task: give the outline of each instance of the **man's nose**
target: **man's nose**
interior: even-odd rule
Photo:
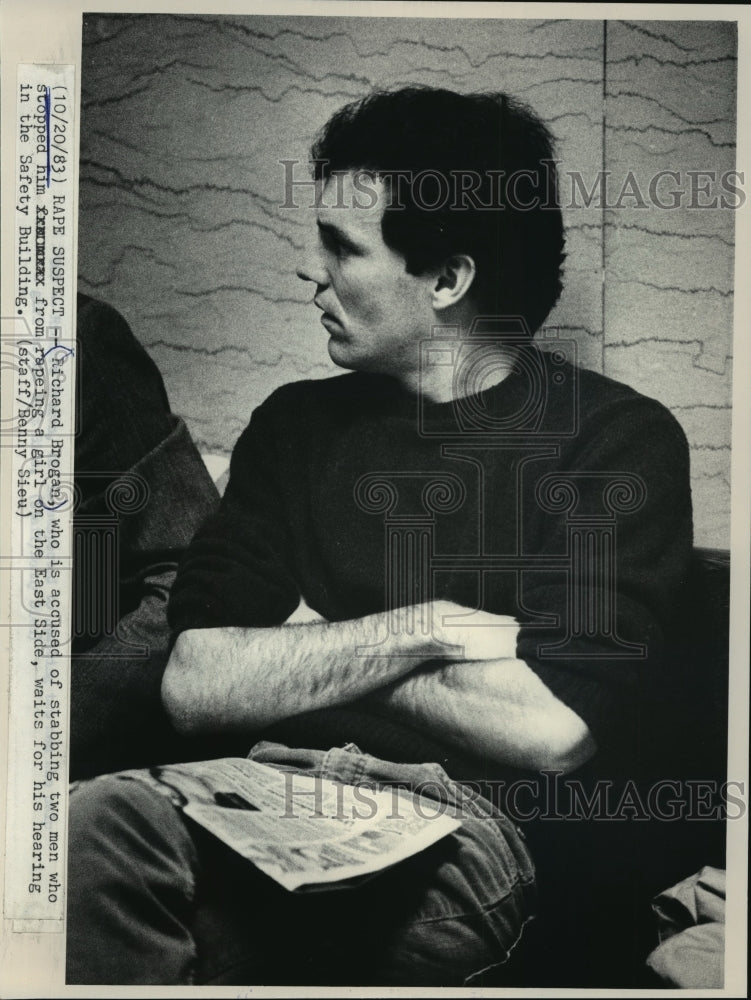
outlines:
[[[313,282],[320,286],[327,284],[327,277],[318,252],[314,249],[308,248],[296,270],[296,274],[301,280]]]

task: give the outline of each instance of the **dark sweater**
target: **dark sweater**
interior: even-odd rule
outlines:
[[[682,430],[663,405],[605,377],[573,367],[556,355],[530,347],[507,380],[459,403],[426,404],[388,378],[356,373],[278,388],[255,412],[233,451],[229,483],[218,513],[202,526],[185,555],[170,599],[169,620],[174,631],[215,626],[274,626],[286,621],[301,597],[327,620],[351,619],[384,610],[390,599],[387,593],[386,527],[410,517],[434,524],[434,553],[442,562],[433,579],[432,596],[517,617],[522,623],[517,652],[551,689],[587,722],[599,746],[601,759],[632,760],[634,741],[643,742],[650,712],[669,685],[663,652],[680,601],[692,546],[688,451]],[[574,579],[566,567],[570,519],[584,520],[596,534],[604,526],[615,526],[615,588],[617,628],[608,636],[578,636],[558,651],[550,648],[564,639],[571,614],[567,599],[601,599],[603,592]],[[447,557],[518,555],[517,564],[479,567]],[[608,484],[626,473],[626,486],[603,503]],[[444,484],[430,497],[424,491],[430,474]],[[644,493],[622,514],[634,485]],[[366,478],[376,472],[392,486],[382,488]],[[424,581],[411,598],[431,597]],[[572,483],[579,495],[575,506],[566,503]],[[567,482],[562,486],[549,478],[561,473]],[[397,603],[411,603],[404,589]],[[369,739],[347,732],[361,745]]]

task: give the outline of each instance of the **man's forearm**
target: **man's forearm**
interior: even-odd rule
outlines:
[[[469,610],[447,601],[435,601],[341,622],[319,621],[266,628],[223,628],[188,630],[178,637],[165,672],[162,688],[163,702],[177,730],[187,733],[259,728],[306,711],[355,701],[395,681],[430,659],[441,657],[476,659],[511,656],[515,651],[518,628],[514,618]]]
[[[555,696],[523,660],[510,658],[484,661],[430,664],[374,693],[368,700],[384,711],[402,718],[416,728],[474,755],[506,765],[535,770],[550,768],[569,772],[587,761],[596,751],[594,740],[582,719]]]
[[[182,732],[259,728],[304,711],[355,700],[396,679],[424,661],[432,648],[419,630],[389,635],[385,613],[336,623],[319,622],[264,628],[225,628],[189,630],[178,637],[164,675],[162,698],[175,726]]]

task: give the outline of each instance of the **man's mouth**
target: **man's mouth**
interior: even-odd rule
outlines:
[[[321,303],[314,298],[314,305],[323,312],[319,320],[329,332],[341,332],[342,328],[341,324],[333,314],[325,310]]]
[[[324,311],[320,318],[321,324],[326,328],[329,333],[336,334],[341,334],[342,330],[341,324],[336,320],[334,316]]]

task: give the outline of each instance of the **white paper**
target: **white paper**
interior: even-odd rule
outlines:
[[[122,776],[142,781],[179,803],[184,812],[287,889],[314,888],[344,882],[383,870],[421,851],[460,827],[460,820],[445,814],[439,803],[395,789],[379,791],[371,786],[355,786],[289,772],[242,758],[225,759],[167,766],[144,771],[121,772]],[[235,801],[235,807],[221,804]]]

